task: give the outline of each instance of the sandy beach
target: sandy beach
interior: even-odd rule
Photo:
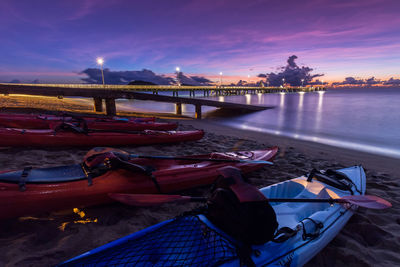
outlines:
[[[168,155],[186,155],[206,153],[217,151],[247,150],[256,149],[277,145],[280,149],[273,166],[268,166],[246,175],[255,186],[262,187],[302,175],[314,169],[338,168],[361,164],[366,169],[367,179],[367,194],[380,196],[391,202],[393,207],[387,210],[372,210],[360,208],[337,237],[314,258],[306,266],[394,266],[399,264],[400,260],[399,248],[400,244],[400,184],[399,175],[400,167],[398,160],[309,142],[261,133],[233,129],[215,124],[207,120],[186,120],[177,120],[180,124],[179,129],[205,129],[206,135],[201,141],[169,145],[161,145],[137,147],[119,147],[129,152],[139,154]],[[27,217],[4,220],[0,222],[1,231],[0,236],[0,266],[51,266],[111,241],[178,215],[194,208],[197,204],[166,204],[158,207],[144,208],[128,207],[118,203],[99,206],[80,208],[86,214],[82,216],[70,210],[43,214]],[[0,171],[18,169],[28,166],[37,167],[48,167],[69,164],[80,163],[88,149],[26,149],[4,148],[0,150]],[[196,196],[207,194],[209,187],[204,187],[178,193]],[[70,111],[75,110],[90,111],[88,103],[78,104],[72,107],[66,102],[65,110]],[[15,106],[21,105],[18,98],[0,98],[1,107],[15,102]],[[43,107],[44,103],[40,102],[38,106]],[[55,111],[60,107],[54,106]]]

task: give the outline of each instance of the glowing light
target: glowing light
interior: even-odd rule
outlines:
[[[102,58],[97,58],[97,64],[102,65],[104,64],[104,59]]]
[[[98,63],[101,67],[102,81],[103,87],[105,84],[103,69],[104,59],[99,57],[98,59],[97,57],[97,65]]]
[[[219,75],[223,75],[222,71],[221,73],[220,71]]]
[[[180,67],[176,67],[176,71],[179,72],[180,72]]]

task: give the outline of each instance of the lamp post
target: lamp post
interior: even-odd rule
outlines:
[[[304,79],[301,79],[302,85],[303,88],[304,86]]]
[[[285,83],[285,78],[282,78],[282,87],[284,87]]]
[[[222,77],[223,73],[221,72],[219,73],[220,77],[220,86],[222,86]]]
[[[98,63],[101,67],[102,81],[103,86],[105,85],[104,76],[103,69],[104,59],[102,58],[97,58],[97,65]]]
[[[321,80],[322,85],[324,85],[324,80]]]
[[[176,67],[176,73],[177,77],[176,77],[178,85],[179,87],[181,85],[179,77],[180,69],[180,67]]]
[[[248,79],[247,83],[249,84],[250,82],[250,75],[247,75]]]

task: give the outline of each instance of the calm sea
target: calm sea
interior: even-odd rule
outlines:
[[[219,117],[213,108],[204,107],[202,112],[207,112],[212,119],[218,123],[238,128],[284,136],[358,150],[383,155],[400,158],[400,88],[359,88],[355,89],[331,89],[325,92],[313,93],[258,94],[254,95],[215,97],[209,98],[221,101],[271,106],[276,108],[243,115]],[[119,108],[147,110],[167,112],[174,112],[175,108],[172,104],[137,101],[119,101]],[[189,105],[183,108],[183,113],[191,116],[194,112],[194,108]]]

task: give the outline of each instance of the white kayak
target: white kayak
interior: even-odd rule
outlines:
[[[287,227],[298,232],[283,243],[269,242],[261,246],[253,246],[253,250],[258,252],[251,257],[257,266],[302,266],[310,260],[328,244],[340,231],[348,221],[357,207],[355,206],[336,204],[332,205],[328,203],[270,203],[276,212],[279,228]],[[306,177],[303,176],[298,178],[293,179],[266,187],[261,190],[267,198],[337,198],[352,194],[350,191],[340,190],[335,187],[316,180],[308,182]],[[345,174],[352,182],[351,189],[355,195],[364,195],[366,188],[366,175],[361,165],[338,170],[341,173]]]
[[[110,265],[161,266],[240,266],[238,243],[212,224],[204,215],[187,215],[163,222],[90,251],[63,263],[68,266],[106,266]],[[357,207],[349,204],[311,203],[271,203],[276,213],[279,225],[275,241],[270,241],[264,244],[251,247],[250,257],[256,266],[302,266],[310,260],[330,242],[340,231],[350,218]],[[339,198],[350,195],[364,195],[366,187],[366,177],[362,166],[355,166],[335,171],[336,175],[327,181],[320,178],[311,180],[304,176],[262,188],[261,192],[268,198],[326,199],[333,198]]]

